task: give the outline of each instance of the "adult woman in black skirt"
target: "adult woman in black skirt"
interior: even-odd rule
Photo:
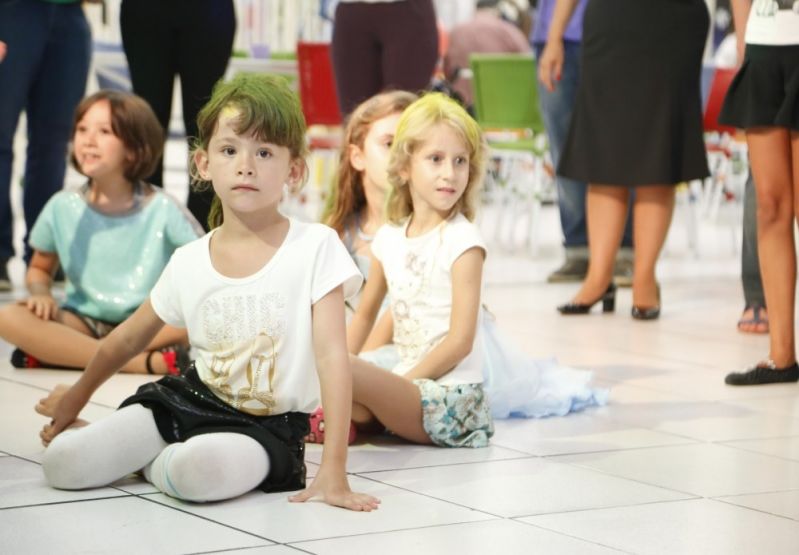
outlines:
[[[660,295],[654,269],[672,218],[675,184],[709,175],[703,139],[700,82],[702,56],[710,19],[704,0],[590,0],[585,11],[580,83],[570,129],[558,170],[561,175],[588,182],[587,207],[590,265],[584,284],[572,301],[557,308],[564,314],[585,314],[602,299],[605,312],[615,308],[615,289],[612,283],[613,262],[622,237],[629,199],[634,188],[634,264],[632,317],[650,321],[660,314]],[[563,32],[577,0],[558,0],[548,40],[539,62],[539,78],[551,91],[556,86],[563,60]]]
[[[735,0],[733,6],[739,49],[743,63],[729,89],[720,118],[720,122],[745,129],[757,199],[758,249],[766,302],[769,308],[770,348],[769,357],[743,372],[729,374],[724,381],[732,385],[751,385],[799,381],[799,368],[796,362],[795,329],[796,251],[794,239],[794,221],[799,213],[799,5],[793,0],[785,0],[753,3],[749,0]],[[742,57],[740,51],[745,42],[745,51]]]

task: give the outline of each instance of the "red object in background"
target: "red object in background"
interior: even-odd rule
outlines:
[[[708,132],[713,131],[734,135],[736,131],[734,127],[722,125],[718,123],[718,118],[728,89],[737,72],[737,69],[724,69],[718,68],[714,73],[708,98],[704,113],[703,124],[704,131]]]
[[[449,45],[449,35],[447,31],[444,27],[440,20],[437,20],[438,42],[438,50],[439,58],[443,59],[447,52]]]
[[[301,102],[307,125],[325,125],[332,126],[341,124],[342,118],[339,108],[332,65],[329,43],[318,43],[300,42],[297,46],[297,53],[300,93]]]

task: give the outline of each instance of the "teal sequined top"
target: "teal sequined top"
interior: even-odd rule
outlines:
[[[87,201],[88,185],[76,191],[62,191],[53,196],[46,205],[31,230],[29,242],[33,249],[57,255],[67,280],[65,306],[90,317],[117,324],[130,316],[147,297],[175,249],[202,235],[202,229],[188,211],[176,200],[159,189],[147,196],[137,193],[133,209],[121,214],[104,214]]]

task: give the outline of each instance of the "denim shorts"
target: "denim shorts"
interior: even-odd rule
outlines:
[[[119,324],[105,321],[94,318],[81,313],[72,307],[62,305],[61,310],[68,312],[78,317],[88,328],[95,339],[101,339],[108,335]]]
[[[417,379],[413,381],[420,390],[422,402],[423,427],[435,445],[446,447],[469,447],[476,448],[488,446],[490,437],[495,433],[487,397],[481,384],[442,385],[430,379]]]

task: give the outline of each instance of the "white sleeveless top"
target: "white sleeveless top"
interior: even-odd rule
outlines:
[[[751,7],[746,29],[745,40],[746,44],[769,45],[775,46],[794,45],[799,44],[799,0],[754,0]]]

